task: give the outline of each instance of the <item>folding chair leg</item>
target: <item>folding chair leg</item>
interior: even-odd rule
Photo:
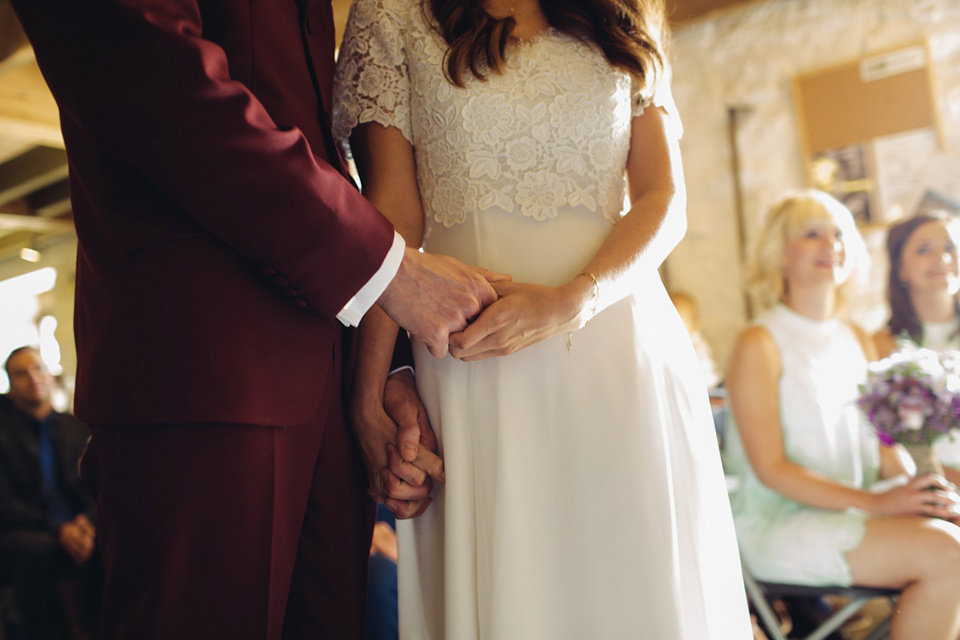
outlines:
[[[839,610],[835,612],[825,621],[821,625],[814,633],[808,636],[805,640],[822,640],[838,629],[862,607],[869,598],[855,598]]]
[[[866,636],[863,640],[887,640],[889,637],[893,613],[891,613]],[[895,604],[895,600],[891,599],[891,603]]]
[[[779,619],[769,603],[764,593],[752,576],[744,567],[743,575],[744,581],[748,596],[765,627],[770,640],[788,640],[783,634],[780,629],[780,623]]]

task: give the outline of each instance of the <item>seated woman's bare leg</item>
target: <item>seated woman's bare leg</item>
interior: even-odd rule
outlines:
[[[903,589],[891,629],[891,639],[896,640],[908,640],[920,638],[931,640],[959,640],[960,631],[960,526],[939,519],[918,517],[880,517],[868,519],[864,537],[860,545],[846,553],[855,584],[860,585]]]

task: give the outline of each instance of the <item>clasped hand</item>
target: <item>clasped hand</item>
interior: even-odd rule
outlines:
[[[437,454],[438,444],[418,395],[412,374],[405,369],[388,377],[384,388],[383,403],[361,403],[362,412],[355,412],[352,419],[365,460],[368,477],[368,492],[375,501],[382,502],[400,519],[416,517],[423,513],[432,501],[430,494],[434,481],[445,481],[443,461]]]
[[[915,515],[933,517],[955,522],[960,518],[960,498],[954,485],[938,475],[926,475],[911,479],[908,483],[878,494],[877,512],[884,515]]]
[[[497,300],[485,308],[465,329],[450,336],[449,351],[453,356],[464,361],[472,361],[509,354],[563,332],[573,331],[583,326],[587,319],[584,312],[585,302],[593,285],[581,277],[559,286],[547,286],[503,280],[491,283],[498,296]]]
[[[62,547],[73,559],[79,565],[85,565],[93,553],[96,534],[94,524],[83,514],[78,514],[75,518],[62,524],[58,531],[58,540]]]

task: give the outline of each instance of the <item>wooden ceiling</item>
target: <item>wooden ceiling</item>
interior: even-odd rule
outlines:
[[[29,45],[7,0],[0,0],[0,261],[16,256],[25,245],[39,248],[68,234],[74,234],[67,185],[67,163],[59,127],[57,108],[44,83]],[[680,27],[690,21],[702,19],[712,12],[727,9],[753,0],[666,0],[671,21]],[[342,24],[351,0],[333,0],[338,21]]]

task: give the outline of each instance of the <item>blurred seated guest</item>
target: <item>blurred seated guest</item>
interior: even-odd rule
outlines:
[[[12,352],[4,365],[10,381],[10,394],[0,397],[0,585],[12,589],[20,626],[19,633],[28,640],[54,638],[94,636],[102,577],[99,558],[95,556],[96,536],[94,503],[81,486],[77,469],[88,435],[86,427],[70,415],[54,411],[51,405],[53,381],[37,350],[31,347],[22,347]]]
[[[719,385],[720,379],[710,346],[700,331],[700,323],[698,306],[695,300],[690,294],[680,291],[670,291],[669,296],[688,331],[696,353],[701,365],[707,388],[711,390]]]
[[[732,503],[741,551],[750,571],[761,580],[808,585],[863,585],[903,589],[890,634],[893,639],[957,640],[960,630],[960,528],[955,524],[960,508],[960,498],[941,476],[924,476],[885,490],[873,486],[879,479],[906,474],[897,447],[883,447],[853,402],[875,348],[868,334],[841,317],[845,281],[865,252],[850,212],[837,200],[817,190],[792,192],[771,209],[761,239],[751,279],[766,311],[738,337],[726,378],[731,408],[728,461],[741,480]]]
[[[907,219],[891,227],[886,240],[890,267],[887,294],[891,314],[886,326],[873,336],[880,357],[887,357],[895,348],[898,340],[909,340],[917,345],[939,351],[960,350],[960,304],[958,300],[960,281],[957,247],[960,242],[960,221],[946,213],[930,212]],[[934,448],[949,480],[960,484],[960,436],[940,438]]]
[[[377,517],[372,538],[368,568],[366,620],[366,640],[395,640],[399,637],[398,622],[398,587],[397,576],[398,542],[395,530],[395,515],[382,503],[377,505]]]

